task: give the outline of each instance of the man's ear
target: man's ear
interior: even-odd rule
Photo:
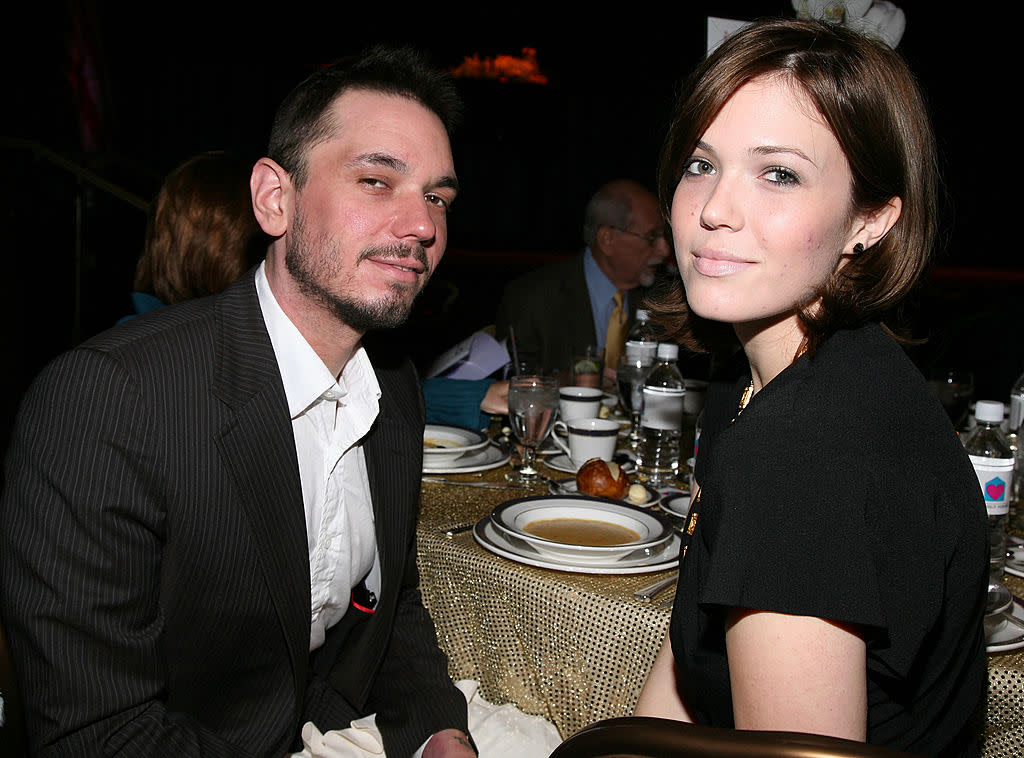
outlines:
[[[291,215],[291,205],[293,201],[293,186],[287,172],[274,161],[264,157],[255,164],[250,179],[250,187],[254,211],[257,221],[265,233],[274,238],[282,237],[289,227]]]
[[[851,243],[858,243],[867,249],[878,243],[895,224],[901,215],[902,207],[902,199],[898,196],[893,196],[887,203],[877,210],[860,217],[859,226],[855,227]]]
[[[615,228],[609,225],[601,225],[598,229],[596,237],[598,245],[604,252],[612,249],[614,238]]]

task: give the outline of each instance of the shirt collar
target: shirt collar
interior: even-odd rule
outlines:
[[[364,348],[360,345],[349,359],[338,381],[333,375],[280,306],[269,285],[265,271],[265,263],[261,263],[256,272],[255,281],[258,298],[280,371],[291,418],[296,418],[314,404],[327,392],[331,398],[343,398],[351,393],[353,401],[364,398],[376,407],[381,395],[379,384]]]

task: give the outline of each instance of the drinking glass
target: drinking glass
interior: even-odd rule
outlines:
[[[949,369],[942,369],[933,373],[929,382],[947,413],[955,429],[962,430],[966,422],[974,392],[974,377],[972,372],[963,370]]]
[[[582,353],[573,355],[571,369],[571,381],[573,385],[600,388],[602,384],[603,366],[602,350],[595,346],[587,346]]]
[[[653,358],[646,355],[625,355],[620,358],[616,371],[616,378],[619,400],[623,409],[631,418],[631,429],[628,436],[629,446],[634,449],[640,439],[640,425],[643,409],[643,386],[647,374],[653,364]]]
[[[522,464],[518,469],[506,475],[509,480],[521,484],[532,484],[538,481],[539,473],[535,467],[536,449],[549,433],[554,423],[559,403],[558,384],[556,377],[537,375],[520,375],[510,378],[508,400],[510,424],[514,434],[523,447]]]

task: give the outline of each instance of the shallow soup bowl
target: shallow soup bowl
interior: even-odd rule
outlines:
[[[585,496],[529,497],[510,501],[496,508],[490,519],[496,528],[513,538],[526,543],[539,552],[556,558],[600,562],[617,560],[627,556],[636,557],[642,550],[651,556],[664,547],[672,536],[672,527],[662,516],[635,506],[593,499]],[[592,544],[591,539],[596,534],[602,539],[609,536],[611,531],[614,544]]]
[[[423,447],[424,465],[429,468],[434,468],[449,465],[466,454],[480,449],[488,444],[487,436],[483,432],[461,427],[443,425],[427,424],[424,429],[423,438]]]

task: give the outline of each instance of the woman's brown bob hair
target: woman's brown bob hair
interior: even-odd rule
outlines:
[[[166,178],[158,193],[148,224],[145,248],[137,264],[134,285],[135,291],[154,295],[166,305],[217,293],[226,288],[265,254],[268,241],[255,219],[249,188],[251,166],[236,156],[221,152],[209,152],[194,156],[173,170]]]
[[[810,351],[835,330],[873,320],[878,322],[912,290],[926,268],[936,236],[938,178],[935,140],[922,93],[902,57],[882,42],[853,31],[818,21],[764,20],[746,27],[727,39],[691,73],[679,97],[659,162],[658,184],[663,213],[669,219],[673,196],[688,157],[728,99],[745,84],[761,76],[781,76],[804,91],[836,138],[847,159],[852,175],[850,215],[867,214],[884,207],[894,196],[902,199],[901,217],[884,238],[837,270],[819,293],[799,311]],[[703,319],[688,310],[682,285],[679,281],[651,308],[673,338],[692,350],[706,352],[737,344],[730,327]]]

